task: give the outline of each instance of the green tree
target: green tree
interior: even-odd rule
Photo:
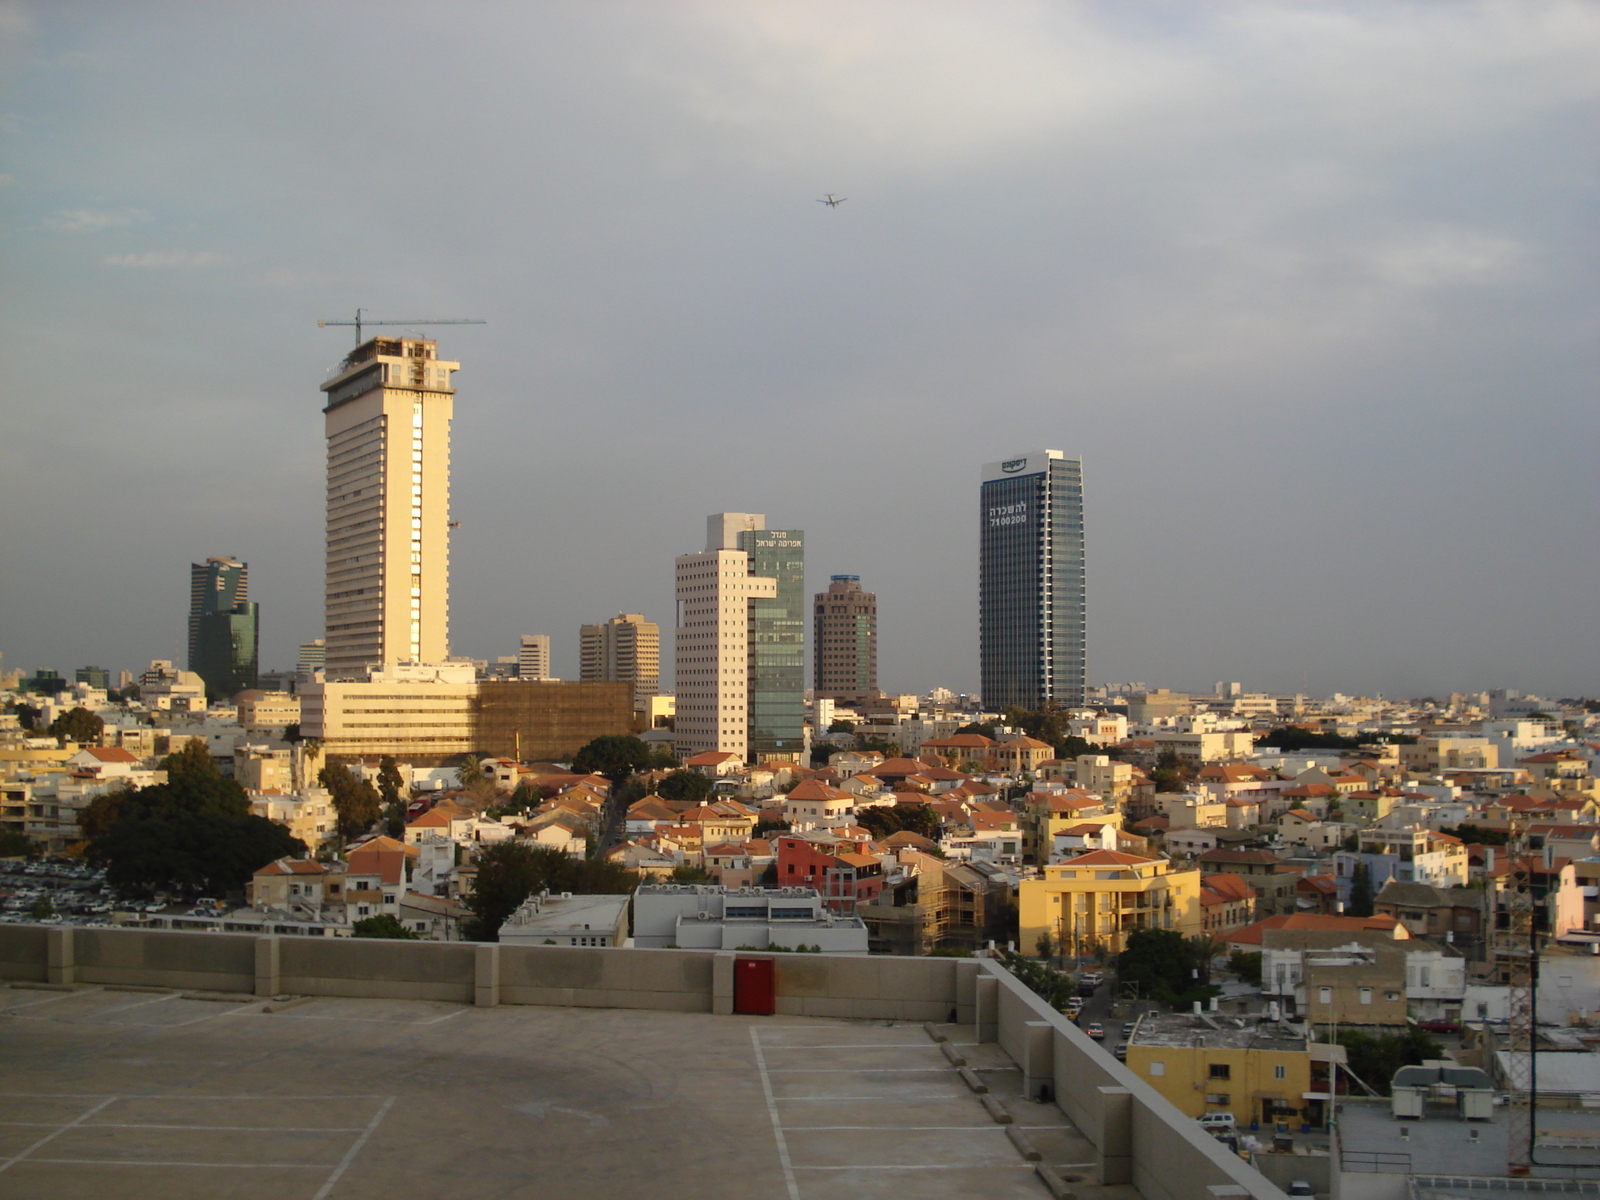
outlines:
[[[836,719],[829,726],[827,732],[832,733],[853,733],[856,727],[855,723],[847,720],[840,719]]]
[[[1346,910],[1347,915],[1359,917],[1369,917],[1373,915],[1374,893],[1370,869],[1366,862],[1357,863],[1352,873],[1350,897]]]
[[[1200,960],[1205,948],[1174,930],[1135,930],[1127,939],[1126,948],[1117,958],[1118,984],[1136,995],[1170,1005],[1185,1005],[1197,999],[1204,1000],[1221,990],[1202,982],[1205,963]]]
[[[555,848],[510,841],[490,845],[479,854],[473,890],[464,903],[470,914],[462,927],[467,938],[477,941],[496,941],[500,926],[529,896],[546,889],[554,892],[569,891],[575,894],[623,894],[631,892],[638,883],[638,874],[602,859],[575,859]]]
[[[572,769],[577,773],[603,775],[615,784],[621,784],[636,771],[644,768],[650,763],[652,756],[651,748],[639,738],[629,735],[606,735],[594,739],[579,750],[572,759]]]
[[[1194,777],[1194,768],[1192,763],[1171,749],[1160,754],[1152,771],[1151,776],[1158,792],[1174,793],[1183,791],[1184,785]]]
[[[35,852],[35,844],[23,834],[13,830],[0,830],[0,858],[17,858],[29,856]]]
[[[104,722],[99,716],[81,707],[76,707],[54,718],[46,732],[62,742],[70,741],[82,744],[97,744],[104,729]]]
[[[674,868],[666,882],[677,884],[707,883],[712,882],[712,875],[701,866],[682,865]]]
[[[681,766],[681,761],[666,749],[657,749],[652,752],[650,759],[645,766],[650,770],[674,770]]]
[[[279,857],[303,857],[307,848],[283,826],[262,817],[226,815],[213,811],[168,815],[131,815],[126,804],[123,813],[104,834],[89,843],[88,858],[106,867],[107,881],[118,888],[172,888],[190,894],[217,894],[242,889],[256,870]]]
[[[167,771],[170,776],[177,774],[195,774],[211,776],[221,776],[204,738],[190,738],[177,750],[170,753],[159,762],[159,769]]]
[[[1262,981],[1262,953],[1237,950],[1230,954],[1228,962],[1229,968],[1245,982],[1259,987]]]
[[[49,897],[41,895],[34,900],[30,908],[30,916],[35,920],[43,920],[56,914],[52,901]]]
[[[955,731],[956,735],[974,734],[992,739],[995,739],[996,727],[995,723],[982,723],[974,722],[962,726]]]
[[[1444,1057],[1442,1048],[1421,1029],[1412,1027],[1402,1034],[1371,1035],[1357,1030],[1340,1030],[1336,1037],[1337,1042],[1346,1048],[1349,1069],[1357,1078],[1382,1095],[1389,1095],[1393,1077],[1402,1067]]]
[[[29,731],[37,731],[39,725],[43,718],[43,710],[28,703],[18,701],[14,704],[13,709],[23,729]]]
[[[403,940],[422,940],[416,932],[406,927],[394,916],[387,914],[382,914],[357,921],[352,927],[352,936],[359,938],[373,938]]]
[[[397,762],[392,756],[383,756],[379,764],[378,789],[383,808],[385,831],[389,837],[398,839],[403,837],[406,813],[406,804],[401,794],[404,781]]]
[[[1036,941],[1036,951],[1039,958],[1049,960],[1053,955],[1055,950],[1054,941],[1047,929],[1039,935]]]
[[[1489,846],[1505,846],[1509,840],[1509,832],[1468,823],[1464,823],[1452,828],[1442,828],[1441,832],[1458,838],[1465,843]]]
[[[712,781],[704,775],[691,770],[682,769],[674,772],[661,780],[657,787],[657,794],[664,800],[700,803],[713,791]]]
[[[358,778],[342,764],[330,763],[319,772],[319,784],[330,792],[331,800],[336,812],[338,833],[342,840],[349,840],[367,831],[380,818],[380,796],[370,782]]]
[[[898,804],[893,806],[875,805],[860,808],[855,815],[855,821],[879,840],[903,829],[937,841],[942,825],[940,818],[926,803]]]

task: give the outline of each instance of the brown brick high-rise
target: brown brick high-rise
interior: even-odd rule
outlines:
[[[844,704],[854,704],[878,695],[876,654],[877,648],[876,595],[861,590],[858,575],[834,575],[827,592],[816,594],[814,600],[814,695]]]

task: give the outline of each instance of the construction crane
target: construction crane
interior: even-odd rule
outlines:
[[[409,326],[432,325],[480,325],[488,323],[482,319],[430,319],[408,320],[378,320],[364,319],[362,315],[367,310],[356,308],[354,321],[330,320],[318,320],[318,327],[345,326],[355,326],[355,345],[360,346],[362,342],[362,326]]]

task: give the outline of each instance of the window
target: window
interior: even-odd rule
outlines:
[[[1232,1102],[1229,1094],[1211,1093],[1207,1093],[1205,1099],[1207,1105],[1216,1105],[1227,1106]]]
[[[1332,991],[1331,987],[1318,987],[1318,1003],[1324,1005],[1331,1004],[1332,1000]]]
[[[1149,1065],[1149,1075],[1156,1077],[1164,1076],[1165,1072],[1165,1067],[1164,1062],[1151,1062]]]
[[[1385,991],[1385,1000],[1392,1002],[1400,1000],[1400,993],[1396,991]]]
[[[1274,1080],[1286,1080],[1287,1071],[1286,1065],[1275,1065],[1273,1069],[1274,1073]]]
[[[1209,1064],[1209,1078],[1214,1079],[1226,1080],[1230,1079],[1230,1068],[1229,1064]]]
[[[1359,989],[1360,1003],[1364,1005],[1371,1005],[1373,997],[1373,990],[1369,987],[1363,987]]]

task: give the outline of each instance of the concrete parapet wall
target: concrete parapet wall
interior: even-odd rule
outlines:
[[[476,997],[475,945],[471,944],[354,939],[280,938],[279,943],[279,988],[290,994],[445,1001],[473,1004]]]
[[[980,969],[996,980],[999,991],[997,1041],[1025,1069],[1042,1058],[1040,1022],[1051,1026],[1050,1053],[1056,1103],[1095,1146],[1103,1183],[1132,1183],[1146,1200],[1190,1200],[1198,1195],[1250,1197],[1254,1200],[1286,1200],[1279,1188],[1221,1144],[997,963],[982,959]]]
[[[783,1015],[945,1022],[957,1008],[957,960],[940,958],[863,957],[798,954],[776,956],[776,1013]]]
[[[30,982],[45,982],[47,978],[47,945],[48,927],[40,926],[16,925],[12,926],[0,926],[0,978]]]
[[[693,1012],[712,1012],[712,951],[605,949],[533,946],[527,947],[500,946],[500,1003],[588,1007],[608,1007]]]
[[[72,977],[62,982],[163,987],[181,990],[196,990],[254,992],[256,975],[256,937],[249,935],[201,935],[173,932],[70,928],[59,932],[70,934]]]

